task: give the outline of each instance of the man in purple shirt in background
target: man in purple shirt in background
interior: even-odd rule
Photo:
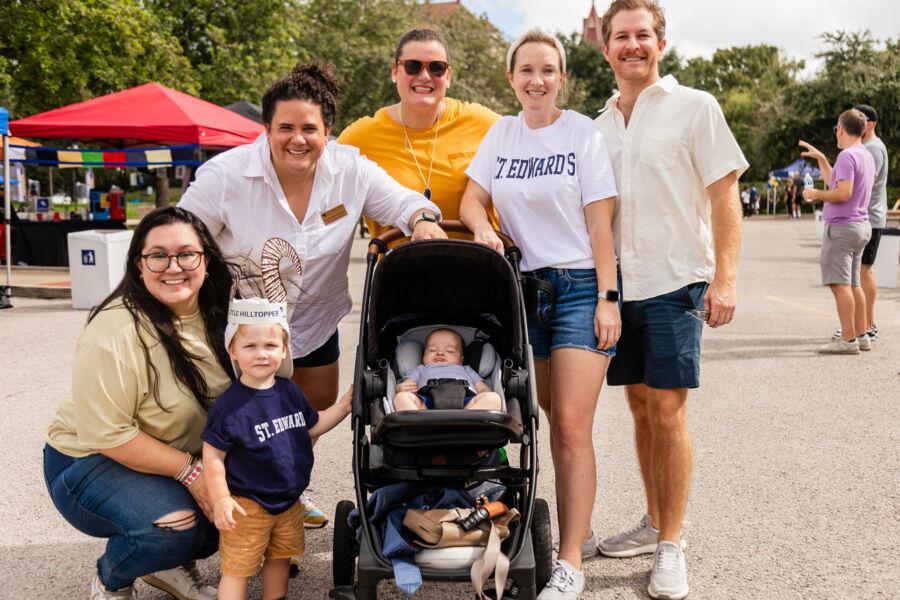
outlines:
[[[829,181],[828,190],[808,188],[803,191],[803,198],[808,202],[823,201],[825,226],[820,261],[823,285],[829,286],[835,298],[842,334],[817,350],[822,354],[858,354],[860,350],[871,350],[871,341],[866,332],[866,300],[860,284],[860,273],[862,253],[871,236],[871,226],[868,219],[868,210],[875,173],[875,164],[871,154],[862,144],[862,137],[865,131],[866,117],[855,108],[842,112],[834,129],[840,151],[833,168],[823,153],[806,142],[798,143],[807,149],[800,156],[816,158],[823,178]]]

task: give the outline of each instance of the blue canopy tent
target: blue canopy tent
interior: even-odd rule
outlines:
[[[4,193],[4,228],[6,267],[6,286],[0,286],[0,309],[13,307],[9,299],[11,282],[11,256],[10,222],[11,206],[10,199],[11,195],[10,184],[9,141],[10,130],[8,125],[9,117],[7,108],[0,107],[0,136],[2,136],[3,152],[3,161],[2,178]]]
[[[786,166],[769,172],[768,174],[769,178],[774,177],[778,179],[785,179],[789,178],[791,173],[797,172],[801,178],[808,172],[814,180],[821,179],[820,169],[811,165],[804,159],[800,158]]]

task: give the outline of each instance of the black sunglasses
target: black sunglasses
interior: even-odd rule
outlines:
[[[441,77],[446,73],[450,66],[449,62],[443,61],[423,61],[415,59],[398,60],[396,64],[402,65],[406,74],[410,76],[416,76],[426,67],[430,74],[435,77]]]

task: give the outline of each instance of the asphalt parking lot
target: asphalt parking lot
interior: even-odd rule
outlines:
[[[831,294],[819,285],[818,246],[812,221],[754,219],[745,223],[736,321],[730,326],[704,332],[702,387],[690,395],[689,408],[695,455],[694,481],[686,517],[687,557],[692,598],[897,598],[900,587],[900,430],[898,426],[900,380],[900,289],[881,289],[876,315],[881,334],[872,351],[855,356],[818,356],[814,351],[838,326]],[[0,312],[0,399],[3,414],[0,429],[6,459],[0,460],[0,598],[85,598],[103,542],[80,534],[61,518],[50,502],[42,479],[41,456],[45,429],[70,384],[74,345],[87,313],[72,310],[68,301],[13,298],[15,308]],[[641,517],[643,497],[632,446],[630,418],[621,388],[604,388],[595,420],[594,442],[598,455],[599,490],[592,525],[605,537]],[[318,444],[311,494],[330,513],[339,499],[353,498],[350,470],[350,430],[343,424]],[[587,598],[645,598],[649,557],[625,559],[594,558],[586,562]],[[331,527],[307,534],[307,552],[299,579],[292,580],[289,599],[323,598],[330,587]],[[364,243],[357,243],[350,275],[356,308],[340,325],[342,386],[349,384],[358,334]],[[541,493],[555,509],[546,427],[541,429]],[[472,598],[467,585],[426,585],[417,598]],[[202,572],[214,583],[218,564],[216,557],[201,563]],[[145,599],[168,597],[139,583],[136,597]],[[380,597],[403,598],[387,581]]]

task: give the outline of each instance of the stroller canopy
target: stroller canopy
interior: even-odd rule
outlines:
[[[367,363],[374,367],[379,359],[391,356],[395,349],[398,335],[412,327],[427,324],[465,325],[475,327],[484,332],[501,356],[509,357],[519,364],[524,360],[524,326],[518,282],[512,267],[505,257],[484,245],[462,240],[428,240],[407,243],[397,247],[386,254],[378,265],[373,276],[367,326]]]

